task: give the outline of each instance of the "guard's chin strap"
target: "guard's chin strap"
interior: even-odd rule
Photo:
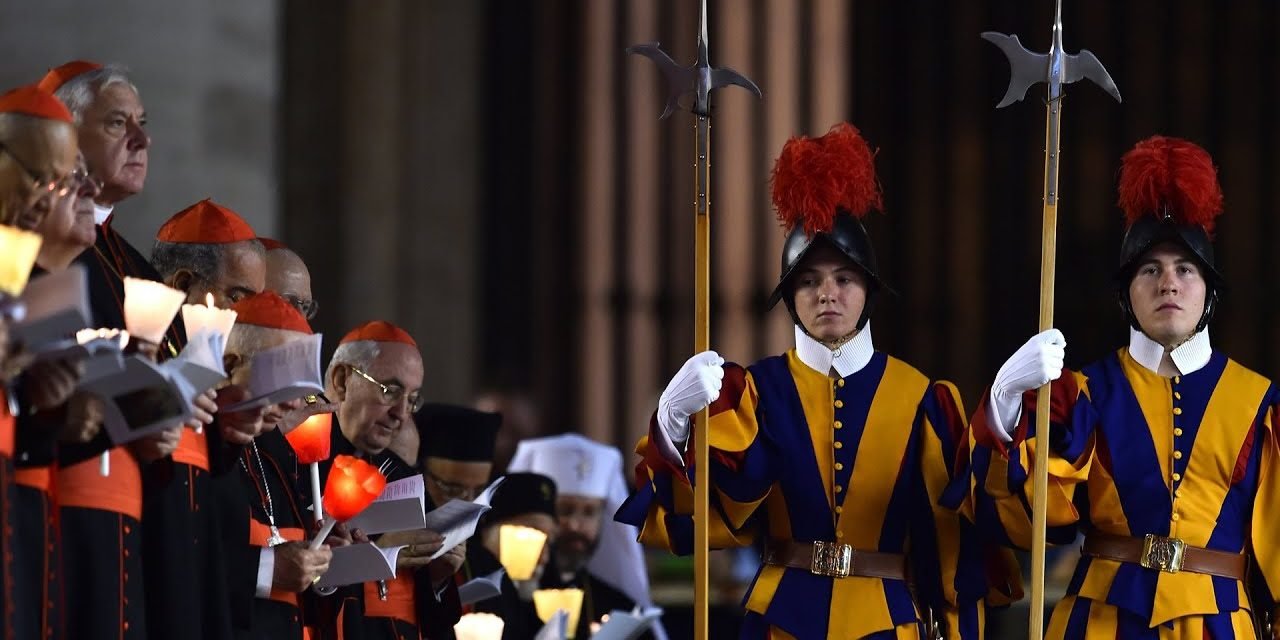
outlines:
[[[798,322],[796,324],[804,333],[815,341],[825,346],[830,350],[834,352],[857,336],[861,329],[860,327],[841,337],[834,340],[824,340],[817,337],[812,334],[808,330],[802,323]]]

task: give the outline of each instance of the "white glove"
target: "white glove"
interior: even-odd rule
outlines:
[[[670,381],[659,399],[657,417],[659,425],[673,442],[680,443],[687,441],[690,430],[690,416],[708,406],[719,397],[724,375],[723,358],[713,351],[705,351],[691,357]]]
[[[1012,432],[1016,428],[1021,410],[1021,398],[1023,393],[1041,386],[1060,377],[1064,361],[1066,340],[1058,329],[1049,329],[1034,336],[1015,352],[1000,368],[991,387],[990,419],[993,434],[1005,442],[1010,441]]]

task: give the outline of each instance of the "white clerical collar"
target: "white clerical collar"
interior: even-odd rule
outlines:
[[[113,210],[113,205],[101,205],[95,202],[94,205],[94,217],[95,225],[102,225],[110,216]]]
[[[833,351],[807,334],[796,324],[795,329],[795,338],[797,355],[802,362],[811,368],[826,375],[834,368],[841,377],[847,377],[859,371],[868,364],[875,351],[869,321],[851,340]]]
[[[1205,366],[1211,358],[1212,350],[1207,327],[1174,349],[1170,354],[1172,362],[1180,375],[1186,375],[1194,372]],[[1135,361],[1152,372],[1157,372],[1165,350],[1164,346],[1156,342],[1143,333],[1130,327],[1130,337],[1129,352]]]

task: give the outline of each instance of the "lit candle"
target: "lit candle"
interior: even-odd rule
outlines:
[[[312,541],[310,549],[319,549],[336,523],[346,521],[358,514],[366,508],[382,493],[386,483],[385,477],[378,468],[360,459],[350,456],[340,455],[335,458],[325,485],[325,491],[321,503],[325,513],[330,514],[320,531]]]
[[[181,308],[184,325],[188,336],[193,336],[206,329],[224,338],[224,344],[235,322],[237,315],[235,311],[228,309],[221,309],[214,306],[212,293],[206,295],[206,301],[205,305],[197,304],[183,304]]]
[[[299,425],[284,435],[293,449],[299,462],[310,465],[310,470],[313,505],[314,517],[317,523],[322,519],[321,496],[318,463],[330,456],[332,413],[321,413],[309,417]]]
[[[0,225],[0,288],[0,292],[12,297],[18,297],[26,286],[42,242],[42,235],[7,225]]]
[[[159,282],[129,277],[124,277],[125,294],[124,313],[126,326],[130,334],[154,344],[159,344],[187,295],[183,292],[171,288]]]
[[[530,527],[515,525],[501,525],[499,532],[500,537],[499,542],[500,562],[506,570],[509,577],[513,580],[528,580],[532,578],[547,539],[547,533]]]
[[[499,640],[503,634],[504,622],[499,616],[489,613],[470,613],[462,616],[458,623],[454,625],[456,640]]]
[[[566,626],[566,638],[571,639],[575,638],[583,596],[583,590],[575,588],[568,589],[538,589],[533,594],[536,612],[540,620],[546,623],[560,610],[565,610],[568,614]]]

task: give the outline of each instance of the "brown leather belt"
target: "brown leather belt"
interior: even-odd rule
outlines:
[[[856,550],[851,545],[831,542],[804,543],[785,540],[769,540],[763,559],[766,564],[804,569],[816,575],[837,578],[855,576],[902,580],[906,580],[905,557],[900,554]]]
[[[1245,555],[1202,548],[1188,545],[1183,540],[1149,534],[1142,538],[1094,532],[1087,535],[1083,548],[1084,555],[1122,562],[1135,563],[1147,568],[1155,569],[1169,573],[1184,571],[1242,580],[1246,578],[1247,560]]]

